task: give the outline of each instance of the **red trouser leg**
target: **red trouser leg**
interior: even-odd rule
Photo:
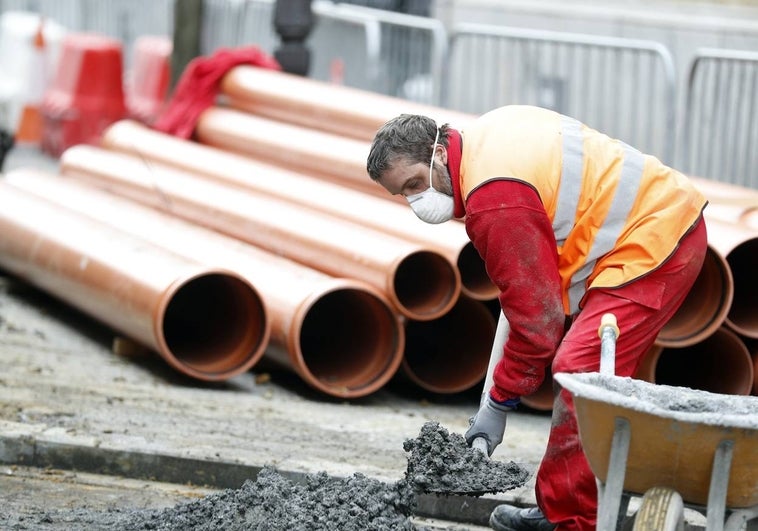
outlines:
[[[706,224],[702,220],[682,241],[678,249],[663,266],[652,273],[622,288],[591,290],[586,297],[585,305],[572,324],[557,351],[552,366],[553,374],[562,373],[599,372],[600,342],[598,331],[602,315],[609,312],[615,314],[621,332],[616,344],[616,374],[620,376],[633,376],[643,356],[653,344],[658,333],[681,305],[700,271],[707,247]],[[595,530],[597,508],[597,489],[596,480],[583,453],[578,433],[572,396],[568,391],[561,389],[555,399],[552,416],[552,424],[546,450],[536,477],[536,497],[543,514],[561,530]]]

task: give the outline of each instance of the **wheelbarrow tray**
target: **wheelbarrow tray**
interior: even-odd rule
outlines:
[[[581,442],[593,473],[603,483],[607,482],[609,460],[617,417],[625,418],[629,423],[631,436],[624,481],[624,491],[643,495],[651,487],[668,487],[678,491],[686,503],[707,505],[709,488],[715,453],[720,442],[725,439],[733,441],[733,453],[725,506],[732,508],[752,507],[758,504],[758,397],[724,395],[686,388],[652,384],[640,380],[597,373],[570,374],[562,373],[555,375],[556,380],[573,395]]]

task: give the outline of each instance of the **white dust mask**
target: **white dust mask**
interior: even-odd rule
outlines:
[[[409,203],[411,208],[418,218],[427,223],[434,224],[442,223],[448,221],[453,218],[454,204],[454,198],[437,190],[433,187],[432,181],[433,169],[436,148],[439,136],[439,127],[436,134],[430,163],[429,178],[429,188],[420,193],[411,195],[406,198]]]

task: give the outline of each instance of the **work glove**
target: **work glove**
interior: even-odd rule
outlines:
[[[488,455],[491,456],[495,449],[502,441],[507,419],[507,413],[515,408],[510,400],[508,405],[495,402],[489,395],[476,414],[470,421],[470,426],[468,430],[465,434],[465,439],[470,447],[474,440],[480,437],[486,440]]]

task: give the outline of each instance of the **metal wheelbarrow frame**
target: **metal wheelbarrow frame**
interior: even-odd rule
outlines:
[[[614,375],[615,359],[615,341],[619,334],[614,315],[604,316],[599,331],[602,339],[600,373],[557,373],[554,378],[573,395],[580,439],[591,468],[598,481],[598,531],[616,530],[620,509],[625,509],[631,495],[643,495],[634,530],[665,530],[681,528],[683,504],[687,504],[706,515],[708,531],[735,530],[743,528],[758,529],[758,522],[750,522],[758,516],[758,398],[718,394],[685,388],[659,385]]]

